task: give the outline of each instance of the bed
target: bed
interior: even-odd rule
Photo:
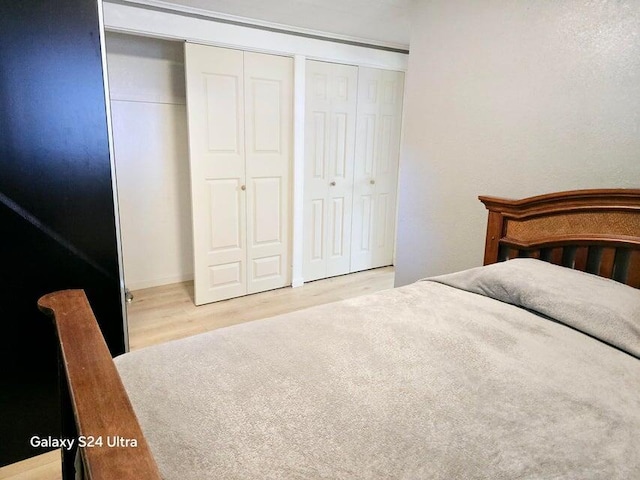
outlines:
[[[63,437],[101,439],[104,445],[63,451],[63,474],[70,479],[78,471],[91,479],[312,478],[434,478],[545,478],[616,479],[640,478],[640,217],[640,190],[609,189],[562,192],[519,200],[479,197],[489,211],[483,267],[427,279],[404,287],[219,330],[125,354],[112,361],[82,290],[70,290],[47,295],[38,302],[41,309],[54,316],[59,339],[63,393]]]

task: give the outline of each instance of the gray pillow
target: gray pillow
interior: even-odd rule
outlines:
[[[533,259],[514,259],[507,261],[428,279],[460,289],[479,294],[539,313],[618,348],[640,359],[640,291],[631,287],[612,280]]]

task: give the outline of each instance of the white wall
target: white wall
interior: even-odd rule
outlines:
[[[640,186],[640,2],[633,0],[586,2],[581,1],[437,0],[413,2],[411,47],[407,85],[403,151],[401,159],[396,285],[406,284],[421,277],[481,265],[487,212],[476,198],[479,194],[520,197],[567,189]]]
[[[193,256],[190,203],[189,170],[184,71],[183,43],[110,33],[106,34],[106,45],[114,137],[114,147],[124,263],[125,285],[132,290],[181,281],[193,278]]]

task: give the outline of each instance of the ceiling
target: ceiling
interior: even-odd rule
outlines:
[[[365,42],[405,48],[409,46],[409,5],[411,0],[172,0],[168,1],[148,0],[128,0],[137,3],[168,7],[175,6],[186,7],[193,13],[217,13],[288,26],[300,29],[333,34],[339,36],[352,37]]]

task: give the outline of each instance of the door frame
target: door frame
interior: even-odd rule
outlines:
[[[99,30],[99,36],[103,83],[105,99],[105,106],[107,129],[108,144],[112,186],[114,210],[117,256],[119,277],[123,324],[124,342],[125,353],[130,351],[126,295],[124,271],[124,259],[122,243],[120,218],[119,211],[119,199],[118,195],[114,147],[114,143],[111,108],[109,84],[107,66],[107,60],[104,15],[104,5],[102,0],[97,0],[97,7]]]

